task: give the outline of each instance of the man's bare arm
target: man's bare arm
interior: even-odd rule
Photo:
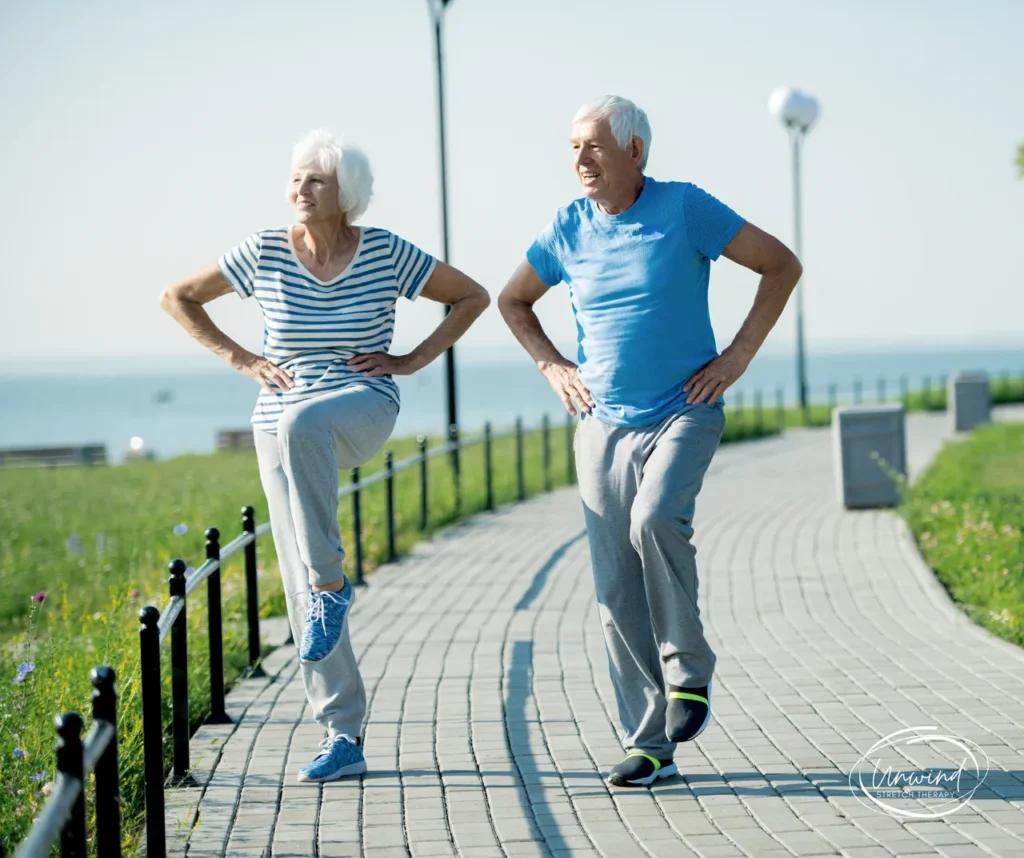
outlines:
[[[761,275],[753,305],[731,345],[724,349],[721,356],[703,368],[684,384],[684,391],[689,393],[687,402],[707,401],[712,404],[741,376],[782,314],[788,300],[802,273],[802,266],[796,256],[779,240],[750,223],[745,223],[723,252],[725,257]]]
[[[560,353],[543,330],[533,306],[550,288],[543,283],[530,263],[524,260],[514,273],[498,298],[499,311],[516,338],[529,354],[561,400],[569,413],[575,416],[576,412],[573,401],[578,402],[581,410],[588,413],[594,404],[589,392],[580,380],[576,365]]]
[[[750,312],[733,341],[732,345],[753,357],[763,344],[767,336],[780,317],[791,294],[802,274],[802,265],[793,252],[780,241],[752,224],[746,223],[722,252],[725,257],[761,275],[759,286]]]

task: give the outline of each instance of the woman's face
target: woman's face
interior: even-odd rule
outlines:
[[[315,165],[293,169],[289,188],[288,197],[298,222],[303,223],[313,220],[325,220],[338,215],[341,211],[339,203],[339,190],[336,175],[322,172]]]

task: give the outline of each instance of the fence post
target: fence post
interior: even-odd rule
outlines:
[[[755,390],[754,397],[755,424],[756,430],[756,434],[759,436],[763,434],[763,416],[762,393],[759,387]]]
[[[190,767],[189,754],[189,714],[186,593],[185,564],[181,559],[173,559],[170,564],[169,594],[172,601],[176,598],[181,599],[181,609],[174,621],[171,630],[172,725],[173,757],[173,783],[177,784],[191,780],[188,773]]]
[[[231,719],[226,715],[223,658],[223,644],[220,554],[220,531],[212,526],[205,531],[206,541],[205,545],[207,561],[217,561],[218,567],[207,579],[209,656],[210,660],[210,691],[211,697],[210,712],[204,722],[208,724],[231,724]]]
[[[163,788],[163,739],[160,666],[159,613],[155,607],[147,606],[140,611],[140,667],[143,723],[145,806],[146,822],[146,858],[166,858],[164,793]]]
[[[117,737],[117,702],[114,670],[108,666],[100,666],[92,670],[90,678],[94,689],[92,695],[92,713],[94,721],[108,722],[113,731],[112,737],[96,765],[95,776],[96,855],[100,858],[121,858],[121,837],[119,771]]]
[[[393,455],[390,450],[385,452],[386,486],[387,552],[388,562],[392,562],[396,559],[395,538],[394,493],[394,478]]]
[[[455,515],[460,516],[462,507],[461,480],[459,449],[459,433],[457,425],[453,424],[449,426],[449,441],[452,445],[452,454],[453,481],[455,496]]]
[[[417,441],[420,457],[420,530],[424,531],[428,528],[429,518],[427,458],[427,440],[425,436],[419,434]]]
[[[58,773],[65,778],[79,781],[79,789],[68,820],[61,832],[61,858],[87,858],[85,802],[84,762],[81,734],[83,727],[83,719],[76,713],[66,713],[55,718],[55,725],[59,737],[56,752],[56,764]]]
[[[575,484],[574,442],[575,422],[573,415],[567,411],[566,418],[566,430],[567,480],[568,484]]]
[[[246,506],[242,511],[243,532],[251,535],[252,539],[244,549],[244,559],[246,582],[249,663],[248,677],[265,677],[266,673],[260,663],[261,654],[259,620],[259,609],[257,567],[255,514],[253,506]]]
[[[550,492],[552,487],[551,472],[550,426],[549,414],[545,413],[542,418],[542,432],[544,484],[544,488],[545,492]]]
[[[525,498],[525,483],[523,453],[523,434],[522,419],[517,416],[515,427],[516,461],[517,487],[517,497],[520,502]]]
[[[484,427],[484,459],[485,481],[485,507],[489,512],[494,510],[493,482],[492,459],[492,429],[491,424],[488,420]]]
[[[84,726],[81,716],[72,712],[55,717],[55,724],[58,735],[56,754],[56,766],[59,775],[68,780],[77,780],[79,784],[76,797],[72,805],[70,814],[61,831],[60,845],[60,858],[87,858],[85,806],[84,757],[81,735]]]
[[[359,486],[360,477],[359,466],[351,469],[351,482],[354,488],[352,494],[353,524],[353,534],[355,561],[355,578],[353,582],[355,586],[365,586],[363,564],[361,508],[361,494]]]
[[[877,399],[880,404],[884,404],[886,401],[886,382],[884,378],[879,378],[877,385]]]
[[[785,417],[784,392],[782,387],[776,387],[776,420],[779,434],[783,433],[785,429]]]

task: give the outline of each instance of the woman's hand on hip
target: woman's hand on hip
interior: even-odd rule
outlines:
[[[264,357],[247,352],[233,363],[234,368],[246,376],[258,382],[264,391],[277,395],[284,391],[289,390],[294,386],[294,375],[291,371],[281,367]]]
[[[411,375],[422,368],[418,360],[412,355],[393,355],[383,352],[373,352],[359,355],[349,360],[347,364],[350,369],[367,377]]]

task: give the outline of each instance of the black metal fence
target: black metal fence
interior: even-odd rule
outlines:
[[[182,558],[170,561],[169,600],[162,612],[152,605],[141,609],[139,630],[144,759],[145,843],[147,858],[166,858],[165,787],[196,785],[190,774],[189,742],[190,738],[187,611],[189,596],[206,583],[210,680],[210,708],[205,723],[229,724],[225,696],[221,571],[226,560],[239,553],[243,554],[248,642],[248,676],[262,676],[257,568],[257,539],[270,531],[269,521],[257,526],[252,506],[242,509],[241,534],[222,547],[220,531],[213,526],[205,531],[205,562],[188,578]],[[13,858],[45,858],[59,838],[61,858],[84,858],[87,854],[85,777],[93,773],[95,781],[96,855],[100,858],[121,858],[121,829],[114,672],[109,666],[93,670],[93,728],[82,741],[83,718],[75,712],[57,718],[57,781],[37,821]],[[353,585],[364,585],[362,492],[379,483],[384,485],[388,561],[396,559],[395,477],[403,471],[418,469],[420,501],[419,528],[425,531],[430,526],[429,459],[450,456],[456,516],[462,509],[461,458],[470,447],[483,449],[485,510],[495,510],[493,442],[514,438],[517,499],[525,498],[524,428],[518,419],[513,431],[496,435],[488,422],[481,434],[461,439],[453,426],[447,442],[431,447],[425,437],[418,438],[417,453],[396,463],[387,451],[384,470],[365,478],[353,468],[350,482],[339,489],[338,497],[351,497],[353,529]],[[171,764],[169,777],[165,770],[161,651],[170,638],[171,700]],[[543,487],[552,489],[551,424],[546,415],[541,425]],[[571,439],[576,421],[566,415],[567,482],[575,482]]]

